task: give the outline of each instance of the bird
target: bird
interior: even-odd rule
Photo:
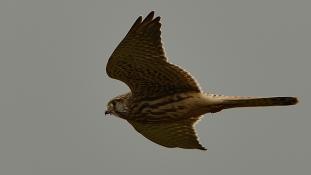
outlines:
[[[203,92],[197,82],[190,73],[178,66],[169,62],[164,50],[161,39],[161,29],[160,16],[155,17],[153,10],[143,19],[141,15],[136,20],[124,38],[112,53],[108,60],[106,67],[106,72],[109,77],[123,82],[129,87],[130,92],[120,95],[110,100],[107,105],[107,109],[105,115],[109,114],[119,118],[124,119],[133,126],[135,130],[148,139],[153,142],[168,148],[177,148],[207,150],[199,141],[199,138],[195,130],[195,125],[206,113],[215,113],[229,108],[248,107],[281,106],[295,105],[298,101],[297,97],[260,97],[238,96],[229,96],[207,93]]]

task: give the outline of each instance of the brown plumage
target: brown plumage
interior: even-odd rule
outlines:
[[[110,77],[125,82],[129,87],[131,92],[116,97],[109,102],[106,114],[112,114],[126,120],[140,133],[150,140],[165,147],[177,147],[189,149],[196,149],[207,150],[199,142],[194,129],[194,124],[200,117],[206,113],[213,113],[218,112],[224,109],[239,107],[278,106],[294,105],[299,101],[294,97],[270,97],[266,98],[256,97],[223,96],[203,93],[194,78],[188,73],[179,67],[168,62],[161,42],[160,17],[154,18],[153,10],[143,21],[141,16],[135,22],[125,37],[112,54],[107,64],[106,71]]]

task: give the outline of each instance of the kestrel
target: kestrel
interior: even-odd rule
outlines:
[[[230,96],[216,95],[202,92],[196,80],[187,72],[181,68],[173,64],[168,62],[161,42],[160,17],[154,18],[153,10],[143,21],[141,16],[137,19],[125,37],[113,52],[107,64],[106,71],[110,78],[119,80],[127,84],[131,91],[123,95],[118,96],[112,99],[108,104],[106,114],[112,114],[128,121],[137,131],[148,139],[160,145],[171,148],[176,147],[188,149],[194,149],[207,150],[199,142],[193,125],[206,113],[215,113],[224,109],[240,107],[275,106],[281,106],[294,105],[299,101],[294,97],[252,97]]]

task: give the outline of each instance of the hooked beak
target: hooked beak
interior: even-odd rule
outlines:
[[[105,115],[110,114],[112,113],[109,111],[105,111]]]

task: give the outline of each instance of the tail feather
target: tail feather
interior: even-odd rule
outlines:
[[[226,108],[243,107],[251,107],[270,106],[283,106],[294,105],[298,103],[298,99],[295,97],[276,97],[258,98],[246,98],[242,97],[242,98],[237,97],[233,97],[233,98],[224,99],[223,104],[225,105],[222,107]]]

